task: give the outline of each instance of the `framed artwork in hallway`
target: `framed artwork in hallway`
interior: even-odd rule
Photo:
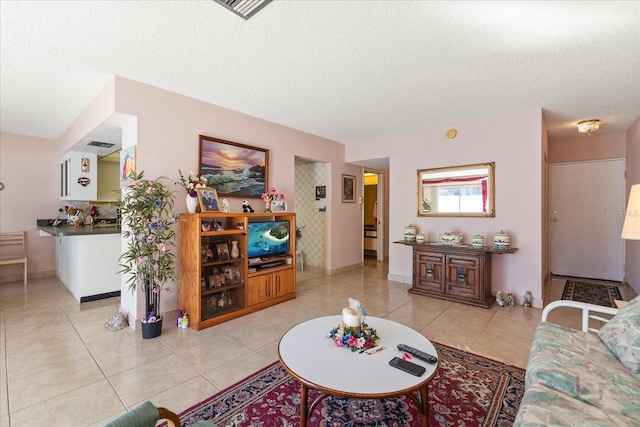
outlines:
[[[342,203],[355,203],[355,194],[356,176],[343,174],[342,177]]]

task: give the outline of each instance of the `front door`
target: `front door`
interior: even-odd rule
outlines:
[[[550,164],[549,228],[550,236],[550,265],[552,274],[617,281],[622,281],[624,273],[624,241],[620,238],[624,216],[625,182],[625,162],[621,159],[597,161]]]

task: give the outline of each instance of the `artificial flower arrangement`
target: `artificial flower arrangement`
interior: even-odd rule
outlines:
[[[190,197],[197,197],[197,188],[203,188],[207,186],[207,182],[205,178],[196,174],[191,170],[187,178],[185,178],[180,170],[179,171],[180,181],[176,183],[182,185],[188,193]]]
[[[335,326],[329,333],[328,338],[331,338],[336,346],[341,347],[346,347],[353,352],[360,350],[365,350],[374,347],[379,339],[376,330],[368,326],[365,322],[366,312],[359,301],[348,297],[349,307],[343,309],[342,313],[343,317],[343,322]]]
[[[271,202],[278,200],[284,200],[284,195],[282,194],[277,193],[275,187],[272,187],[270,191],[268,192],[262,193],[261,197],[264,201],[265,203],[265,212],[270,212],[271,210]]]
[[[379,337],[376,330],[368,326],[366,323],[362,323],[360,328],[356,328],[339,324],[334,327],[329,333],[328,338],[331,338],[336,346],[341,347],[345,347],[349,349],[353,352],[374,347],[379,339]]]
[[[133,176],[133,184],[123,190],[122,197],[118,204],[124,216],[123,236],[128,240],[127,248],[120,258],[121,273],[129,274],[128,282],[130,291],[135,292],[137,285],[141,285],[145,296],[145,313],[141,320],[144,323],[152,323],[162,319],[160,312],[160,294],[163,289],[172,290],[164,285],[176,278],[175,256],[170,250],[174,245],[175,232],[172,226],[178,219],[177,213],[173,213],[174,195],[162,185],[162,177],[155,180],[143,180],[143,172]]]

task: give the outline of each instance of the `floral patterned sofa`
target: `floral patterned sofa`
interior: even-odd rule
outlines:
[[[525,391],[514,425],[519,426],[640,426],[640,299],[639,295],[620,310],[572,301],[557,301],[550,304],[544,309],[541,322],[536,330],[530,352],[525,381]],[[582,330],[578,331],[546,321],[548,314],[559,307],[571,307],[582,310]],[[600,329],[590,328],[590,318],[605,323]],[[609,321],[601,315],[615,315]]]

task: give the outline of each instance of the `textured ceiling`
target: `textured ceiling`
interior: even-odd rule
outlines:
[[[640,114],[640,2],[557,1],[553,2],[287,1],[275,0],[247,22],[212,1],[43,1],[0,1],[0,126],[2,131],[57,139],[113,75],[119,75],[337,141],[348,142],[442,126],[542,107],[551,140],[578,136],[574,125],[580,120],[594,118],[602,120],[601,133],[626,131]]]

